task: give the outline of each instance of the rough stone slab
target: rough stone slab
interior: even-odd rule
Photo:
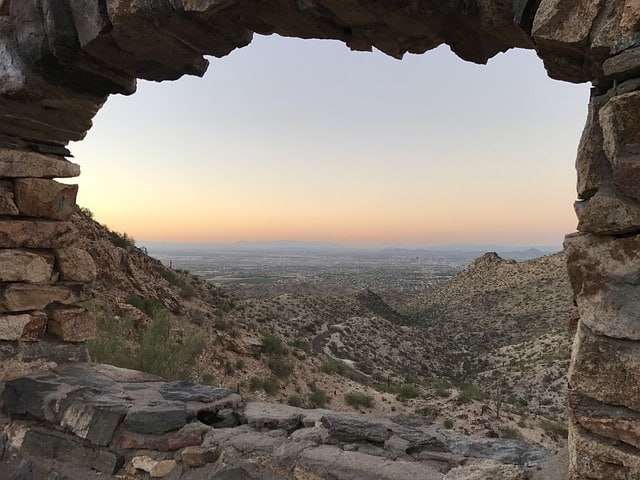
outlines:
[[[122,463],[122,459],[112,452],[103,449],[87,447],[80,442],[67,435],[56,433],[50,430],[38,429],[31,429],[26,434],[22,446],[22,450],[33,455],[51,458],[83,467],[87,467],[111,475],[115,473]]]
[[[91,311],[82,307],[72,307],[70,308],[56,308],[48,311],[49,317],[47,328],[49,332],[66,342],[82,342],[98,338],[99,332],[96,315]]]
[[[575,202],[574,207],[579,220],[578,231],[593,233],[600,235],[623,235],[640,232],[640,202],[624,196],[610,188],[602,188],[593,196],[587,200]]]
[[[550,77],[580,83],[589,79],[590,75],[586,50],[594,23],[603,6],[603,0],[542,0],[539,5],[534,18],[532,29],[532,36],[537,46],[536,50],[545,63],[545,67]]]
[[[602,130],[599,121],[599,112],[601,107],[607,101],[607,97],[596,97],[591,98],[589,103],[587,120],[579,144],[576,162],[577,180],[577,188],[578,198],[583,199],[591,198],[602,186],[612,183],[612,174],[611,167],[602,147],[603,139]]]
[[[463,435],[452,432],[446,432],[447,443],[452,453],[466,457],[494,460],[501,463],[525,466],[530,466],[535,465],[552,456],[553,452],[537,444],[530,444],[524,441],[495,438],[476,438]]]
[[[329,436],[333,441],[349,443],[356,442],[368,442],[376,444],[384,444],[391,436],[391,432],[388,427],[382,423],[368,420],[363,417],[356,415],[345,414],[336,412],[331,414],[324,415],[321,420],[321,424],[327,429]]]
[[[14,199],[13,186],[13,182],[6,180],[0,180],[0,215],[5,215],[14,216],[19,214],[19,211],[15,203]]]
[[[188,447],[201,445],[208,427],[198,422],[194,422],[186,425],[179,430],[175,432],[166,433],[161,435],[143,434],[129,431],[124,428],[122,428],[117,432],[113,442],[118,448],[130,450],[152,450],[165,452],[178,450]]]
[[[143,456],[136,456],[132,458],[130,463],[127,467],[127,471],[132,474],[135,474],[137,469],[148,473],[151,478],[162,478],[168,475],[176,466],[176,460],[157,460],[145,455]]]
[[[604,61],[603,66],[603,71],[606,76],[621,79],[637,76],[640,71],[640,47],[634,47],[626,50]]]
[[[608,404],[624,406],[640,412],[640,342],[628,340],[621,340],[597,335],[581,323],[574,342],[571,365],[569,371],[569,383],[575,390],[601,402]]]
[[[244,412],[244,416],[248,424],[253,428],[257,430],[276,430],[278,429],[285,430],[290,433],[297,429],[302,427],[303,409],[286,405],[254,402],[249,402],[245,407]]]
[[[23,361],[28,362],[36,362],[44,360],[60,364],[81,362],[85,362],[89,360],[86,344],[82,343],[67,343],[59,341],[52,337],[43,342],[32,342],[26,343],[21,346],[21,352]]]
[[[43,310],[48,306],[55,303],[59,304],[68,305],[91,299],[92,292],[83,284],[78,284],[70,283],[50,285],[40,285],[21,283],[10,284],[0,285],[0,312],[19,312],[35,310]]]
[[[15,202],[21,215],[25,216],[57,220],[68,220],[75,210],[78,185],[69,185],[60,183],[50,179],[28,178],[24,178],[15,180]]]
[[[457,467],[451,470],[445,475],[443,480],[527,480],[527,476],[525,471],[519,467],[512,465],[506,465],[490,460],[481,460],[483,461],[469,462],[463,466]]]
[[[640,448],[640,413],[626,408],[604,404],[573,390],[569,390],[568,395],[569,412],[572,419],[584,428],[600,436],[626,443],[636,448]]]
[[[55,250],[60,276],[60,280],[64,282],[73,282],[90,283],[94,281],[97,275],[97,269],[94,261],[90,254],[85,250],[77,247],[67,247],[67,248]]]
[[[640,92],[632,92],[620,95],[612,98],[603,106],[599,113],[599,121],[602,127],[604,143],[604,149],[612,165],[615,165],[617,158],[629,154],[637,154],[640,147],[640,120],[636,115],[637,110],[640,106]]]
[[[571,480],[587,479],[592,480],[629,480],[640,478],[640,451],[631,447],[616,443],[590,433],[579,426],[569,423],[569,456],[570,460],[569,475]]]
[[[61,157],[45,155],[30,151],[7,149],[0,148],[0,177],[17,178],[33,177],[38,178],[65,178],[76,177],[80,175],[80,166]]]
[[[0,316],[0,340],[6,340],[37,341],[42,340],[47,323],[47,315],[40,312],[34,312],[16,315],[8,315]]]
[[[180,454],[182,462],[188,467],[193,468],[197,468],[216,461],[220,457],[220,452],[218,448],[206,448],[198,446],[190,446],[183,449]]]
[[[358,480],[367,479],[388,480],[405,480],[409,479],[432,480],[442,480],[444,475],[436,470],[424,464],[414,462],[392,461],[379,457],[351,451],[345,451],[339,448],[327,445],[321,445],[316,448],[304,450],[300,455],[298,462],[298,466],[323,478],[338,478],[342,480]]]
[[[640,235],[619,237],[584,234],[573,234],[567,236],[564,243],[570,281],[580,313],[582,322],[596,333],[617,338],[640,339]]]
[[[110,442],[118,426],[124,417],[126,410],[125,405],[112,404],[98,405],[81,403],[72,405],[65,411],[60,423],[62,427],[79,437],[88,440],[94,445],[103,446],[107,446]]]
[[[36,253],[24,250],[9,249],[7,250],[0,250],[0,282],[50,283],[53,274],[54,258],[52,254]]]
[[[126,428],[133,432],[147,434],[161,434],[182,428],[189,421],[195,417],[195,412],[188,410],[186,405],[182,402],[162,401],[156,401],[156,402],[144,404],[137,404],[130,408],[125,418],[123,423]]]
[[[69,222],[61,222],[41,220],[0,220],[0,248],[21,248],[44,249],[52,249],[61,248],[76,244],[79,240],[79,233],[75,226]]]

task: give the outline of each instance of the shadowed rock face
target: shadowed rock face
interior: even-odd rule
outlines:
[[[160,0],[151,2],[138,0],[3,0],[0,12],[0,103],[0,132],[9,138],[0,138],[0,145],[21,147],[24,143],[65,145],[68,141],[81,139],[90,127],[92,118],[111,93],[132,94],[136,89],[136,78],[160,81],[177,79],[185,74],[203,75],[209,65],[202,55],[223,56],[250,43],[253,33],[340,40],[353,50],[370,50],[374,47],[399,59],[407,52],[422,53],[446,42],[463,59],[483,64],[496,54],[513,47],[534,48],[530,35],[537,0],[425,0],[380,2],[375,0]]]

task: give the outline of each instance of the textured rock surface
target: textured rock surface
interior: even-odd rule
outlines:
[[[442,480],[449,467],[443,472],[443,458],[462,445],[476,457],[490,460],[491,472],[523,472],[524,462],[551,457],[552,453],[521,442],[509,441],[509,451],[519,451],[509,458],[519,466],[505,465],[495,459],[504,458],[505,441],[458,436],[450,438],[423,418],[384,418],[368,419],[359,415],[260,403],[244,405],[239,396],[225,389],[179,382],[164,383],[151,375],[104,365],[76,364],[6,382],[0,403],[10,422],[0,422],[7,434],[9,450],[3,461],[0,455],[0,472],[20,474],[28,469],[40,471],[43,456],[54,467],[47,478],[67,478],[71,480],[91,478],[91,471],[135,475],[145,472],[152,478],[193,478],[318,479],[353,480],[365,478],[396,480],[411,478]],[[230,409],[241,421],[236,426],[222,428],[202,422]],[[398,448],[404,448],[401,458],[392,459],[398,456]],[[512,479],[505,474],[499,478]]]
[[[15,180],[15,201],[21,215],[25,216],[57,220],[67,220],[75,210],[75,204],[78,186],[74,185],[61,184],[53,180],[36,178],[24,178]]]
[[[47,318],[46,314],[39,312],[26,313],[15,315],[8,315],[0,316],[0,340],[9,340],[34,341],[41,340],[44,334],[45,328],[47,324]]]
[[[24,250],[7,250],[0,250],[0,282],[48,283],[52,280],[54,261],[54,257],[49,254],[36,253]]]
[[[526,480],[527,478],[525,471],[518,467],[511,465],[504,465],[494,461],[484,460],[485,461],[471,462],[463,466],[459,467],[452,470],[445,475],[444,480]]]
[[[582,322],[596,333],[610,337],[640,340],[640,297],[638,293],[640,286],[640,235],[618,237],[587,234],[574,234],[566,237],[565,244],[569,275]]]

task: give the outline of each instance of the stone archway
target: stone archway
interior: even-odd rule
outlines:
[[[53,178],[78,176],[79,168],[65,159],[67,142],[81,139],[90,127],[92,118],[110,93],[134,94],[136,78],[171,81],[185,74],[202,75],[208,66],[203,54],[222,56],[249,43],[254,33],[341,40],[353,50],[378,49],[399,59],[406,52],[423,53],[445,42],[464,60],[482,63],[499,52],[515,47],[536,49],[552,79],[593,84],[588,118],[577,157],[579,233],[566,237],[568,266],[580,317],[569,376],[571,478],[607,479],[640,477],[640,233],[640,169],[637,162],[640,146],[640,6],[639,0],[421,0],[380,2],[369,0],[0,0],[0,282],[0,337],[4,364],[20,361],[45,362],[24,340],[42,341],[45,330],[63,340],[60,356],[69,361],[82,359],[82,342],[94,335],[95,321],[89,312],[73,305],[87,297],[86,285],[96,275],[90,256],[75,246],[78,234],[67,221],[75,203],[76,187],[59,184]]]

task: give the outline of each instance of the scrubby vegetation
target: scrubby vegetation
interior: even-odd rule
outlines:
[[[205,347],[205,341],[191,332],[171,332],[168,312],[160,309],[154,309],[151,321],[139,334],[138,342],[134,344],[131,340],[134,336],[132,321],[125,319],[116,319],[109,311],[102,311],[99,323],[101,333],[99,338],[88,345],[90,355],[94,361],[111,364],[122,367],[135,369],[161,376],[167,380],[184,380],[190,377],[192,367],[197,357]]]

